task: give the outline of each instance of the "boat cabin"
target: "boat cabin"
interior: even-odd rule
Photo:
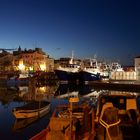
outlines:
[[[97,109],[96,113],[95,122],[98,128],[101,128],[97,130],[99,133],[100,137],[102,136],[100,135],[104,136],[104,134],[101,134],[101,129],[105,129],[106,130],[106,134],[110,140],[111,138],[112,140],[111,136],[114,132],[114,138],[118,136],[118,139],[122,138],[124,139],[128,139],[128,137],[131,139],[135,139],[139,132],[140,132],[139,121],[140,116],[139,114],[139,110],[137,106],[137,101],[136,99],[137,97],[135,93],[121,92],[110,91],[103,93],[100,95],[99,96],[97,105]],[[113,132],[113,128],[116,127],[116,130]],[[100,139],[99,137],[98,135],[98,139]],[[109,131],[110,129],[110,133]],[[117,133],[118,131],[118,135]]]

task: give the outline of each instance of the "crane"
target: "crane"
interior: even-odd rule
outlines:
[[[9,51],[16,50],[18,48],[12,49],[10,49],[0,48],[0,51],[3,50],[1,51],[5,50]]]
[[[12,51],[17,50],[17,48],[13,49],[10,49],[0,48],[0,51],[4,52],[8,51]]]

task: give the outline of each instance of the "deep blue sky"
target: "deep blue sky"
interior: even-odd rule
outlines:
[[[41,48],[52,57],[57,58],[62,57],[71,56],[71,51],[74,50],[75,57],[80,58],[93,58],[96,54],[97,58],[101,58],[107,60],[113,60],[120,61],[121,64],[133,64],[133,57],[140,55],[140,0],[0,0],[0,48],[16,48],[20,45],[22,49],[27,48],[32,48],[39,47]]]

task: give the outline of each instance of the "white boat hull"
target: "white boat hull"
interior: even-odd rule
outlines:
[[[35,117],[41,117],[48,113],[50,110],[50,103],[49,105],[44,107],[44,108],[32,110],[17,110],[13,112],[14,116],[18,119],[30,118]]]

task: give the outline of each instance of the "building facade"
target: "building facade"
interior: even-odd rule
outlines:
[[[134,58],[135,69],[137,77],[137,80],[140,80],[140,56]]]
[[[47,71],[45,72],[53,71],[54,65],[54,59],[50,58],[45,52],[43,52],[41,48],[35,48],[34,50],[32,49],[27,50],[27,49],[22,50],[20,46],[19,46],[18,50],[14,51],[11,53],[5,51],[1,53],[0,54],[0,71],[20,71],[18,70],[31,71],[35,72],[38,71]]]
[[[50,71],[53,71],[54,64],[54,60],[51,58],[44,52],[43,52],[41,48],[35,48],[34,50],[30,49],[29,50],[25,49],[23,52],[19,46],[18,51],[14,51],[13,54],[14,55],[16,59],[15,60],[15,66],[17,62],[17,61],[22,60],[23,60],[23,64],[25,65],[25,70],[28,71],[48,71],[46,72]]]

